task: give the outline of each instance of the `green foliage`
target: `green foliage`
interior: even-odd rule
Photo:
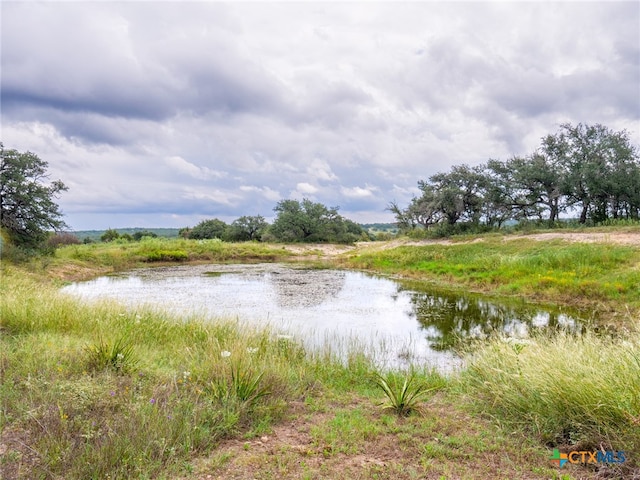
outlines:
[[[640,416],[640,362],[637,339],[613,339],[586,334],[579,338],[558,332],[552,337],[541,337],[529,340],[496,339],[475,351],[468,367],[462,372],[461,381],[466,393],[473,397],[479,409],[497,416],[502,421],[514,424],[540,437],[543,442],[553,445],[579,444],[583,450],[601,449],[625,449],[637,451],[640,447],[640,426],[637,421]]]
[[[388,373],[384,376],[378,373],[374,377],[375,384],[382,390],[386,397],[386,401],[383,405],[384,409],[392,411],[400,416],[407,416],[415,412],[420,412],[420,402],[425,395],[435,389],[435,387],[429,388],[425,382],[418,380],[416,376],[413,372],[406,376],[401,376],[394,372]]]
[[[228,370],[228,374],[215,378],[210,384],[208,390],[213,397],[223,405],[238,404],[238,403],[249,406],[254,403],[262,397],[270,395],[272,387],[263,381],[264,371],[256,374],[251,367],[238,361],[230,363]]]
[[[544,137],[539,149],[527,157],[515,157],[507,161],[490,160],[485,164],[472,168],[465,165],[455,166],[448,172],[441,172],[417,183],[422,195],[413,199],[404,210],[395,202],[390,203],[388,209],[395,215],[398,227],[405,233],[419,228],[430,229],[443,225],[452,226],[466,223],[476,233],[480,224],[497,229],[509,221],[545,220],[551,226],[555,225],[561,213],[576,209],[579,213],[579,222],[584,225],[589,221],[597,223],[612,218],[637,220],[640,216],[640,157],[637,147],[632,145],[627,131],[614,132],[599,124],[591,126],[562,124],[558,133]]]
[[[219,219],[211,219],[203,221],[188,231],[188,238],[193,239],[223,239],[227,228],[227,224]]]
[[[133,232],[132,238],[133,240],[138,241],[145,237],[152,238],[157,238],[158,236],[155,232],[147,230],[141,230],[134,233]]]
[[[122,337],[114,342],[110,343],[101,339],[96,343],[85,347],[87,355],[87,364],[90,370],[94,371],[109,370],[118,373],[127,373],[133,371],[138,361],[135,357],[135,349],[133,344],[128,340]]]
[[[277,241],[290,242],[322,242],[351,243],[368,236],[360,226],[349,220],[339,215],[337,207],[329,208],[320,203],[315,203],[305,198],[302,202],[295,200],[282,200],[273,208],[277,215],[269,230],[269,234],[273,236]]]
[[[103,233],[99,239],[103,242],[111,242],[116,240],[120,238],[120,235],[118,231],[110,228]]]
[[[29,152],[22,153],[15,150],[6,150],[0,142],[0,228],[7,233],[7,240],[17,247],[31,249],[39,247],[47,238],[50,230],[60,230],[66,227],[59,208],[53,199],[60,193],[68,189],[59,179],[46,185],[48,163],[40,159],[36,154]]]
[[[158,250],[147,253],[145,260],[149,262],[172,261],[184,261],[189,259],[187,252],[180,250]]]
[[[231,241],[249,241],[260,240],[268,225],[264,217],[259,215],[257,216],[243,216],[233,221],[226,233],[225,238]]]

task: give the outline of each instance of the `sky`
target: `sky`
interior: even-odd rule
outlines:
[[[417,182],[461,164],[474,165],[533,153],[545,135],[558,132],[562,123],[602,124],[616,131],[627,130],[633,144],[640,145],[640,2],[279,2],[167,2],[163,1],[23,2],[1,1],[1,140],[5,148],[32,152],[48,163],[51,180],[60,179],[70,188],[57,199],[71,230],[137,227],[187,227],[215,217],[229,223],[242,215],[261,215],[271,221],[278,201],[307,198],[338,209],[343,216],[361,223],[394,221],[387,207],[393,201],[404,207],[418,193]]]

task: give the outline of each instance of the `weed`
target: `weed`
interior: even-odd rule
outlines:
[[[101,338],[97,343],[84,347],[88,357],[87,360],[88,368],[94,371],[111,370],[117,373],[127,373],[133,371],[138,362],[135,357],[133,344],[122,337],[112,343],[106,342]]]
[[[428,393],[434,390],[437,387],[429,387],[426,383],[417,379],[414,373],[402,377],[394,373],[388,373],[386,376],[376,373],[374,379],[375,383],[385,394],[386,400],[383,404],[383,409],[393,411],[399,416],[407,416],[414,412],[420,412],[419,404],[422,398]]]
[[[637,420],[640,416],[640,366],[637,353],[637,339],[614,339],[587,333],[578,339],[562,332],[556,332],[552,338],[542,336],[529,340],[525,346],[497,338],[475,352],[473,359],[461,375],[462,386],[469,395],[476,399],[476,405],[486,412],[490,412],[507,424],[517,425],[534,434],[549,445],[572,444],[588,448],[637,448],[640,430]]]
[[[229,375],[214,379],[210,384],[208,389],[212,396],[218,401],[224,404],[238,402],[248,406],[271,393],[269,384],[265,385],[263,381],[264,372],[255,373],[251,367],[246,367],[240,362],[236,362],[229,366]]]

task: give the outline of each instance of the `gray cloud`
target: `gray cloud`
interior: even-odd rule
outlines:
[[[228,221],[248,213],[270,217],[278,199],[308,197],[341,209],[342,214],[366,221],[391,219],[385,208],[391,200],[406,203],[416,192],[416,182],[457,163],[477,164],[491,158],[530,153],[545,134],[554,132],[561,122],[603,123],[614,129],[628,128],[635,143],[640,142],[640,40],[637,35],[640,7],[636,2],[553,3],[455,2],[341,4],[337,3],[296,3],[50,2],[46,3],[6,2],[2,3],[2,140],[6,147],[34,151],[50,164],[51,174],[71,186],[60,202],[74,228],[100,228],[108,226],[185,226],[215,216]]]

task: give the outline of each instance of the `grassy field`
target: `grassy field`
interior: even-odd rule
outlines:
[[[627,327],[615,335],[572,337],[564,335],[518,340],[495,338],[469,352],[465,369],[446,378],[421,366],[409,371],[381,372],[353,345],[348,361],[339,360],[330,342],[316,351],[306,351],[296,339],[222,319],[211,323],[200,317],[179,322],[164,313],[147,309],[129,310],[111,302],[88,306],[57,293],[60,281],[141,265],[189,261],[277,261],[295,257],[283,246],[155,239],[136,244],[66,246],[53,258],[39,259],[26,266],[2,265],[0,317],[0,401],[0,479],[171,478],[386,478],[390,479],[455,478],[517,478],[526,479],[631,478],[636,475],[640,448],[640,361],[637,322],[639,248],[525,241],[509,244],[490,237],[480,242],[352,251],[322,262],[410,276],[428,281],[549,301],[585,302],[617,315],[617,323]],[[623,464],[554,466],[550,459],[555,447],[561,452],[625,451]],[[298,261],[322,257],[312,249]],[[413,414],[398,415],[407,405]],[[565,281],[541,280],[540,275]]]
[[[364,250],[343,258],[342,266],[399,275],[463,289],[489,293],[499,296],[515,296],[535,301],[614,311],[624,314],[630,309],[637,310],[640,304],[640,250],[638,246],[591,243],[568,242],[561,240],[542,241],[524,238],[513,241],[506,241],[501,237],[489,236],[480,241],[465,241],[449,244],[431,244],[420,246],[402,246],[397,248],[381,250]]]

